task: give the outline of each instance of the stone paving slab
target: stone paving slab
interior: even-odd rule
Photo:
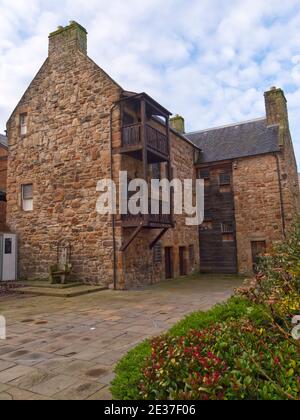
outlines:
[[[80,382],[82,383],[77,383],[77,384],[68,388],[54,396],[53,399],[60,400],[83,400],[87,399],[93,395],[97,394],[97,392],[99,396],[101,391],[105,386],[103,385],[90,382]]]
[[[107,290],[107,288],[96,286],[80,286],[76,285],[76,287],[70,288],[69,287],[60,289],[58,287],[57,289],[50,287],[49,288],[45,287],[26,287],[18,289],[18,293],[27,295],[36,296],[60,297],[63,298],[71,298],[99,292]]]
[[[64,299],[51,296],[28,297],[12,296],[0,299],[0,315],[6,316],[7,326],[7,340],[0,342],[0,400],[103,400],[110,399],[109,385],[114,377],[113,371],[116,363],[128,350],[147,338],[158,335],[172,326],[186,315],[197,310],[206,310],[218,303],[226,300],[232,295],[234,288],[239,287],[243,280],[230,276],[211,276],[195,277],[171,281],[139,290],[124,292],[105,291],[98,293],[85,295],[71,299]]]
[[[55,394],[59,394],[59,392],[63,391],[71,386],[75,386],[74,385],[79,383],[79,382],[76,378],[60,374],[55,376],[50,379],[43,382],[31,388],[32,391],[34,392],[42,395],[48,397],[54,396]]]
[[[20,365],[15,365],[15,366],[1,372],[0,373],[0,384],[7,384],[12,381],[23,376],[34,372],[32,368]]]

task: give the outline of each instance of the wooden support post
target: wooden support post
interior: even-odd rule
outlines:
[[[121,142],[120,147],[123,147],[124,145],[124,131],[123,127],[124,123],[124,104],[123,100],[120,104],[120,119],[121,135]]]
[[[157,243],[165,234],[168,230],[168,228],[164,228],[156,238],[155,240],[151,242],[150,246],[150,250],[154,248],[154,247]]]
[[[171,164],[171,147],[170,140],[171,142],[170,135],[170,123],[169,116],[167,116],[166,119],[166,131],[168,146],[168,164],[167,162],[168,168],[168,178],[171,183],[173,176]],[[172,225],[174,222],[174,192],[172,191],[170,195],[170,198],[171,220]]]
[[[141,139],[143,150],[143,173],[144,179],[148,184],[148,149],[147,145],[146,128],[147,121],[146,118],[146,103],[145,99],[142,99],[141,102]],[[150,209],[148,209],[148,214],[144,216],[144,220],[146,226],[149,222],[149,213]],[[148,205],[149,207],[149,202]]]
[[[143,223],[141,223],[136,229],[133,233],[131,237],[129,239],[120,249],[121,252],[124,252],[134,240],[142,229],[143,227]]]

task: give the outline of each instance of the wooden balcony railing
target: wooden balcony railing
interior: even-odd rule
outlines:
[[[155,152],[168,156],[168,139],[166,135],[162,133],[158,130],[147,124],[145,130],[146,142],[147,148]],[[142,146],[142,124],[134,124],[132,125],[124,126],[122,130],[122,147]]]
[[[151,126],[150,125],[146,125],[146,139],[147,147],[148,147],[164,155],[168,155],[168,141],[167,136],[162,133]]]
[[[163,214],[162,211],[162,203],[160,200],[160,213],[158,214],[151,214],[151,207],[149,202],[149,214],[147,215],[140,214],[136,215],[127,214],[122,216],[123,226],[133,227],[138,226],[142,223],[149,226],[151,225],[158,226],[172,225],[172,215],[170,214]]]
[[[132,124],[134,125],[130,125],[123,127],[122,140],[122,147],[136,146],[141,145],[141,131],[142,125],[140,124]]]

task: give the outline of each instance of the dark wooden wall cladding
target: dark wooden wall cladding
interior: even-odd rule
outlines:
[[[200,245],[201,271],[204,273],[228,273],[230,274],[238,272],[237,261],[236,231],[234,201],[234,195],[232,185],[232,164],[212,166],[200,169],[198,176],[205,175],[205,224],[200,227]],[[229,188],[223,189],[225,178],[226,184]]]

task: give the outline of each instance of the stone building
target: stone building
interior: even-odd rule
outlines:
[[[171,177],[172,172],[180,179],[196,179],[196,170],[194,165],[197,148],[191,141],[170,128],[170,112],[146,94],[137,94],[125,91],[87,56],[87,31],[76,22],[71,22],[69,26],[60,28],[49,36],[49,55],[18,104],[7,124],[9,151],[7,201],[7,223],[10,230],[18,235],[19,253],[19,277],[28,279],[48,277],[49,267],[57,262],[58,244],[66,240],[71,246],[72,275],[87,283],[96,283],[121,289],[158,282],[162,279],[190,273],[199,268],[199,252],[198,227],[185,226],[185,216],[163,215],[161,209],[159,214],[136,217],[101,215],[96,211],[98,196],[96,189],[99,179],[114,179],[118,184],[119,172],[127,170],[131,178],[139,177],[148,181],[155,175]]]
[[[87,31],[75,21],[68,26],[60,28],[49,36],[49,55],[26,91],[7,123],[9,151],[7,184],[7,224],[10,230],[18,235],[19,278],[48,278],[49,267],[57,262],[58,246],[65,241],[71,245],[72,275],[83,281],[125,289],[191,273],[200,267],[203,272],[251,273],[258,254],[268,249],[272,243],[284,237],[299,208],[299,190],[296,164],[289,128],[286,101],[281,89],[273,89],[266,93],[266,117],[255,121],[188,134],[184,133],[184,120],[179,116],[170,119],[171,113],[147,94],[126,91],[87,56]],[[99,195],[96,191],[99,179],[113,179],[119,188],[119,171],[127,171],[129,180],[139,178],[149,182],[154,178],[205,179],[205,220],[199,231],[199,227],[185,225],[186,215],[162,214],[163,195],[158,196],[159,214],[137,215],[101,215],[96,210]]]
[[[200,160],[197,166],[200,177],[205,178],[205,220],[200,230],[201,271],[206,272],[250,273],[257,261],[257,256],[268,251],[273,243],[284,238],[300,209],[300,199],[297,168],[289,126],[287,103],[284,93],[281,89],[273,88],[265,94],[266,114],[264,118],[233,125],[211,129],[190,134],[186,137],[202,149]]]
[[[6,231],[6,199],[7,179],[7,168],[8,150],[7,137],[0,134],[0,231]]]

